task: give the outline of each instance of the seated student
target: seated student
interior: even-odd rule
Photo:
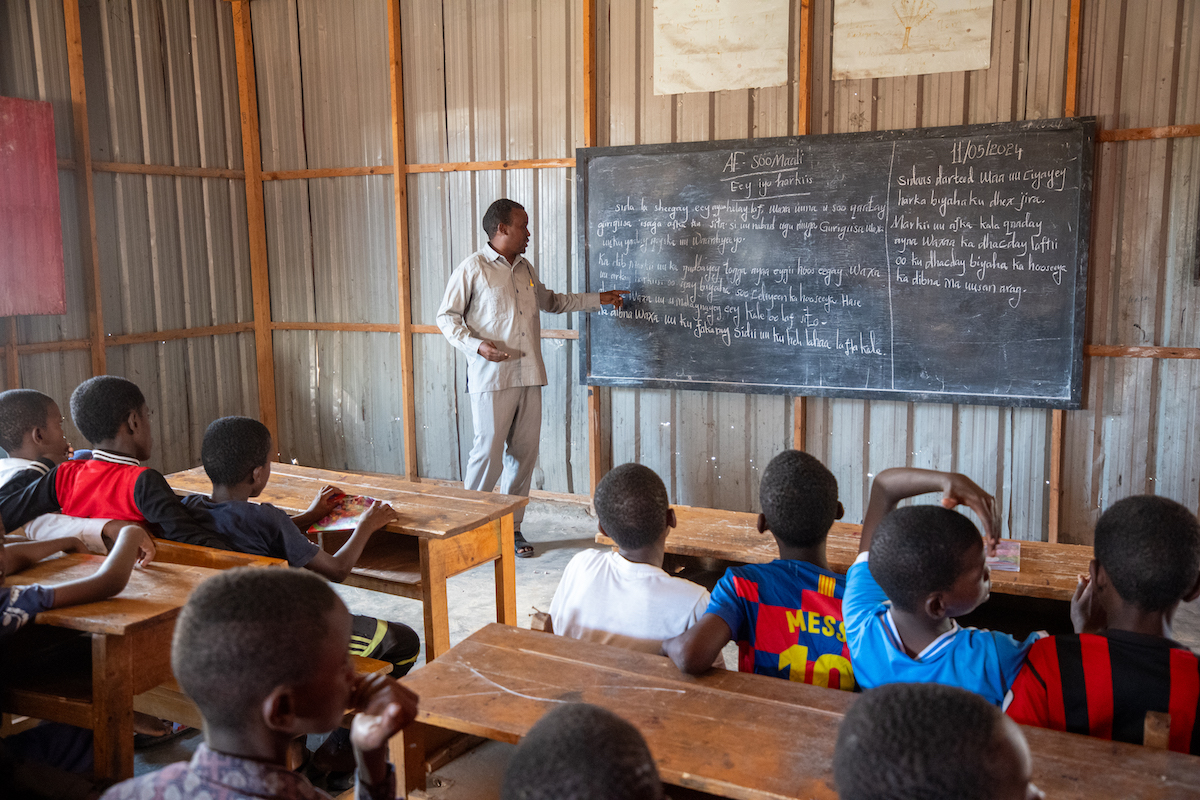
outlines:
[[[149,535],[138,526],[126,525],[118,533],[111,551],[96,572],[86,577],[52,585],[34,584],[0,590],[0,643],[33,622],[41,611],[103,600],[124,590],[134,567],[146,564],[154,558],[155,548]],[[47,744],[66,758],[76,761],[90,757],[92,732],[70,726],[53,724],[0,741],[0,785],[12,790],[15,796],[66,798],[94,796],[92,782],[73,773],[73,768],[60,764],[43,763],[23,756],[30,739],[35,746],[31,749],[47,750]],[[84,547],[78,538],[68,537],[4,545],[0,528],[0,588],[6,575],[19,573],[41,560],[59,552],[82,552]]]
[[[32,467],[42,458],[59,465],[70,456],[71,448],[62,428],[62,415],[57,403],[47,395],[31,389],[15,389],[0,392],[0,446],[9,456],[0,460],[0,487],[19,473]],[[44,514],[24,525],[26,538],[40,540],[69,536],[80,539],[91,553],[103,554],[108,551],[103,536],[104,527],[108,520],[69,517],[59,514]]]
[[[361,519],[347,542],[334,554],[326,553],[300,531],[328,515],[336,489],[325,486],[306,513],[293,518],[270,504],[249,502],[249,498],[261,495],[271,475],[272,440],[268,428],[257,420],[235,416],[218,419],[208,426],[202,444],[201,460],[213,487],[212,498],[196,495],[185,498],[184,506],[212,519],[217,531],[227,538],[235,551],[286,559],[290,566],[307,568],[337,583],[346,579],[373,533],[398,518],[394,508],[377,500]],[[400,677],[410,670],[420,654],[419,636],[407,625],[354,615],[351,654],[392,662],[392,677]]]
[[[152,455],[153,441],[148,409],[143,394],[135,384],[121,377],[99,375],[81,383],[71,395],[71,414],[76,427],[94,446],[91,460],[70,460],[57,465],[44,458],[0,486],[0,518],[7,529],[14,529],[43,514],[60,512],[73,517],[120,519],[149,524],[151,532],[174,541],[231,550],[228,542],[211,528],[211,521],[197,520],[185,509],[160,472],[139,465]]]
[[[594,501],[600,531],[618,543],[618,551],[587,549],[575,555],[565,569],[550,606],[550,622],[553,632],[573,638],[611,644],[660,655],[662,640],[680,634],[699,618],[709,599],[708,592],[697,584],[668,574],[662,569],[666,536],[676,523],[663,482],[653,470],[631,462],[610,470],[597,485]]]
[[[902,467],[882,471],[874,480],[863,527],[858,558],[848,572],[844,603],[846,631],[857,680],[864,689],[895,682],[932,682],[957,686],[982,695],[987,701],[999,705],[1020,669],[1029,646],[1044,633],[1034,633],[1021,644],[1007,634],[959,626],[954,618],[967,614],[989,599],[990,577],[983,540],[970,520],[949,508],[964,503],[983,519],[990,542],[998,540],[994,499],[963,475]],[[900,500],[933,491],[943,492],[942,506],[915,506],[895,509]]]
[[[831,571],[826,560],[826,540],[830,527],[843,513],[835,477],[818,459],[802,451],[786,450],[772,459],[761,478],[758,531],[772,533],[781,557],[768,564],[752,564],[728,569],[714,590],[710,604],[700,622],[678,638],[664,643],[664,650],[681,670],[694,674],[703,671],[725,644],[735,638],[739,647],[739,670],[847,690],[855,689],[854,670],[850,662],[842,616],[844,577]]]
[[[357,761],[357,798],[395,798],[395,775],[387,760],[387,741],[416,717],[417,697],[388,675],[356,676],[348,655],[352,617],[324,579],[303,570],[240,568],[221,572],[201,584],[191,595],[176,623],[171,658],[175,676],[185,693],[196,703],[204,719],[204,740],[191,760],[117,784],[103,796],[109,800],[167,798],[182,800],[219,797],[228,800],[269,797],[328,797],[300,774],[286,769],[286,756],[291,741],[302,734],[328,732],[339,725],[347,708],[357,709],[350,735]]]
[[[893,684],[868,691],[852,705],[840,725],[833,761],[834,779],[840,800],[894,800],[905,797],[926,800],[1038,800],[1045,795],[1031,782],[1032,762],[1029,748],[1018,726],[977,695],[957,688],[934,684]]]
[[[1050,637],[1034,643],[1006,701],[1006,713],[1020,723],[1142,745],[1146,712],[1170,713],[1169,749],[1200,756],[1200,725],[1196,725],[1200,690],[1200,663],[1192,651],[1171,639],[1171,623],[1180,603],[1200,597],[1200,525],[1188,508],[1163,497],[1137,496],[1119,501],[1103,513],[1095,529],[1094,554],[1087,577],[1082,576],[1071,608],[1076,634]]]
[[[587,704],[565,704],[556,706],[541,718],[521,741],[506,770],[501,789],[501,800],[661,800],[663,788],[652,756],[640,732],[629,723],[607,710]]]

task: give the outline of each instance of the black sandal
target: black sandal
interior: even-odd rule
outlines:
[[[515,556],[519,558],[529,558],[534,556],[535,552],[533,547],[524,537],[521,531],[517,530],[514,534]]]

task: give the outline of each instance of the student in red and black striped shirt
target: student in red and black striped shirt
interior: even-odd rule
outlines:
[[[1196,725],[1200,690],[1200,662],[1190,650],[1171,639],[1171,624],[1178,605],[1200,597],[1200,523],[1184,506],[1162,497],[1136,496],[1116,503],[1101,516],[1095,531],[1095,556],[1072,601],[1072,618],[1077,634],[1049,637],[1034,644],[1006,700],[1005,711],[1019,723],[1141,744],[1147,711],[1170,714],[1169,748],[1176,751],[1200,755],[1200,725]]]

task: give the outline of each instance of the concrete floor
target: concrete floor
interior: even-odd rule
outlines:
[[[528,508],[522,530],[535,547],[536,557],[516,560],[518,625],[528,628],[535,609],[547,612],[562,573],[569,560],[582,549],[601,547],[595,543],[596,523],[585,503],[533,502]],[[489,564],[456,576],[447,583],[451,641],[454,645],[495,619],[493,567]],[[468,781],[467,776],[492,777],[501,772],[511,749],[500,745],[481,747],[475,756],[461,758],[442,770],[437,781],[431,783],[431,797],[471,796],[496,782],[492,780]],[[423,634],[422,606],[418,601],[394,597],[352,587],[336,586],[338,592],[352,612],[405,623]],[[198,731],[171,742],[137,752],[134,772],[141,774],[190,757],[202,738]],[[1200,600],[1181,608],[1175,620],[1175,639],[1200,652]],[[724,652],[727,665],[736,666],[736,646],[731,643]],[[415,669],[425,664],[423,652]],[[471,785],[466,794],[461,794],[465,782]],[[319,740],[310,740],[310,749]]]

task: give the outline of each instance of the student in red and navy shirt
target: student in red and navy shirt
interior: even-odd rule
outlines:
[[[148,408],[141,390],[132,382],[116,376],[96,376],[79,385],[71,396],[71,415],[76,426],[94,447],[91,460],[69,460],[57,466],[50,460],[38,461],[0,487],[0,518],[7,530],[14,530],[40,514],[60,512],[72,517],[117,519],[149,524],[152,533],[170,540],[225,549],[233,549],[208,518],[187,511],[159,472],[139,465],[151,456],[153,444]]]
[[[1147,711],[1170,714],[1169,749],[1200,756],[1200,726],[1196,722],[1200,691],[1200,662],[1190,650],[1171,639],[1171,622],[1180,604],[1200,597],[1200,523],[1183,505],[1161,497],[1137,495],[1114,504],[1099,518],[1094,537],[1095,555],[1072,600],[1072,618],[1077,634],[1048,637],[1034,644],[1004,704],[1008,715],[1020,723],[1142,745]]]
[[[846,578],[829,570],[826,558],[826,542],[829,529],[843,515],[835,476],[817,459],[802,451],[786,450],[771,460],[761,480],[758,531],[773,534],[781,557],[767,564],[752,564],[728,569],[715,588],[704,616],[684,633],[663,643],[663,650],[681,670],[695,675],[707,669],[727,642],[737,640],[739,648],[739,671],[768,675],[816,685],[853,691],[855,686],[841,610]]]

